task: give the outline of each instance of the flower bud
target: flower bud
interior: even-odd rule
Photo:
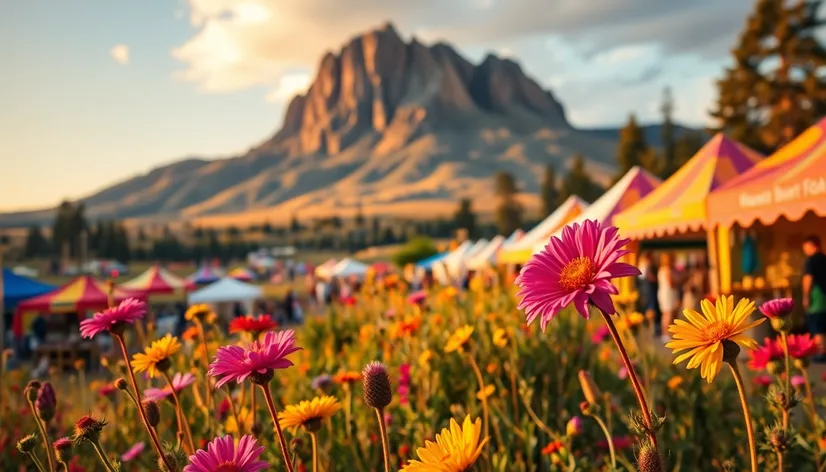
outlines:
[[[790,439],[788,435],[784,429],[779,427],[775,427],[770,431],[769,436],[769,441],[772,446],[776,451],[780,453],[784,453],[789,447],[790,443]]]
[[[37,444],[37,438],[34,434],[30,434],[20,439],[17,443],[18,450],[22,453],[27,454],[34,450]]]
[[[290,443],[290,447],[292,451],[296,453],[300,452],[303,446],[303,441],[299,438],[293,438]]]
[[[665,470],[662,458],[655,448],[654,448],[649,444],[644,444],[640,450],[638,457],[638,468],[639,472],[662,472]]]
[[[66,437],[55,440],[52,445],[55,455],[58,462],[69,463],[71,460],[71,455],[72,443],[70,439]]]
[[[364,400],[367,405],[375,409],[382,409],[386,407],[391,403],[393,391],[388,373],[384,365],[379,362],[371,362],[364,368],[362,373],[363,391]]]
[[[165,458],[169,463],[172,469],[167,468],[166,464],[163,458],[158,457],[158,467],[161,472],[175,472],[178,470],[177,461],[175,455],[170,453],[165,453]]]
[[[159,424],[160,420],[160,410],[156,402],[152,400],[143,400],[142,406],[146,419],[150,426],[155,427]]]
[[[43,421],[48,422],[54,417],[57,404],[56,395],[52,385],[48,382],[43,384],[38,392],[35,402],[35,409],[38,415]]]
[[[100,434],[104,426],[107,424],[105,420],[98,420],[91,416],[85,415],[76,422],[74,426],[74,442],[91,441],[95,442],[99,440]]]
[[[598,404],[601,397],[601,392],[587,371],[580,370],[578,374],[578,378],[584,395],[587,402],[592,405]]]
[[[723,358],[724,362],[734,365],[736,362],[741,350],[740,346],[736,343],[725,338],[722,342],[723,354]]]
[[[24,393],[28,401],[33,402],[37,399],[38,393],[41,387],[41,383],[36,380],[30,380],[24,390]]]
[[[572,437],[578,435],[582,433],[582,420],[579,416],[575,416],[569,420],[566,426],[566,431],[567,435]]]
[[[124,378],[120,377],[115,380],[113,384],[117,389],[122,390],[127,390],[128,388],[128,384],[126,380]]]

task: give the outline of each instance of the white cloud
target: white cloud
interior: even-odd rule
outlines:
[[[111,57],[118,63],[124,65],[128,64],[130,59],[130,50],[128,46],[123,44],[117,44],[111,48],[110,53]]]
[[[655,52],[656,48],[650,45],[629,45],[627,46],[618,47],[599,54],[594,58],[595,61],[603,63],[614,64],[622,63],[636,60],[650,55]]]
[[[275,87],[271,89],[266,96],[267,101],[275,103],[285,103],[291,99],[295,95],[305,93],[312,81],[312,77],[309,71],[303,72],[293,72],[282,75]]]

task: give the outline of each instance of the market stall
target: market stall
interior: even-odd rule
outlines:
[[[332,277],[339,277],[343,278],[356,277],[361,278],[365,276],[369,268],[369,266],[365,264],[349,258],[345,258],[340,261],[332,268],[331,273]]]
[[[478,253],[478,254],[467,262],[468,269],[477,270],[487,268],[496,263],[498,253],[505,241],[505,236],[497,235],[483,248]]]
[[[755,151],[718,133],[673,175],[641,200],[615,217],[614,222],[623,237],[642,242],[641,246],[677,252],[677,260],[706,260],[710,262],[708,269],[710,275],[709,280],[712,291],[716,292],[717,271],[714,265],[716,254],[713,234],[707,224],[707,200],[709,193],[740,175],[762,160],[763,156]]]
[[[199,267],[197,271],[189,276],[187,280],[197,285],[205,285],[213,283],[221,279],[223,274],[219,269],[204,265]]]
[[[563,227],[575,223],[581,223],[586,220],[595,220],[605,225],[614,224],[614,217],[620,213],[628,209],[653,191],[661,183],[660,179],[644,169],[636,166],[630,170],[611,188],[585,210],[562,227],[555,230],[551,236],[560,237]],[[618,286],[621,295],[628,296],[633,292],[632,281],[627,277],[618,280]],[[547,243],[546,239],[535,244],[532,252],[537,253],[543,250]],[[627,261],[633,263],[632,259]]]
[[[12,310],[23,300],[53,291],[57,287],[23,276],[19,275],[10,269],[2,268],[2,286],[3,306],[5,310]]]
[[[228,321],[232,313],[231,305],[238,303],[242,304],[246,313],[252,313],[254,302],[262,298],[262,287],[237,280],[228,277],[224,277],[219,280],[196,291],[189,294],[188,299],[189,304],[207,304],[216,306],[215,311],[223,317],[224,321]]]
[[[195,283],[177,276],[159,265],[155,264],[144,272],[132,279],[120,285],[124,289],[142,292],[149,295],[158,294],[178,294],[182,295],[188,291],[195,288]]]
[[[825,239],[826,233],[826,119],[823,119],[766,159],[710,194],[708,200],[708,225],[716,230],[721,293],[737,293],[757,300],[781,295],[786,296],[798,293],[803,261],[801,246],[804,238],[813,234]]]
[[[229,277],[239,281],[248,282],[254,281],[257,275],[250,270],[241,266],[230,271],[227,275]]]
[[[558,229],[579,215],[588,207],[588,203],[577,196],[572,195],[552,213],[536,226],[525,234],[517,242],[506,243],[497,256],[497,264],[525,264],[533,253],[533,248],[540,243],[546,243],[551,235]]]

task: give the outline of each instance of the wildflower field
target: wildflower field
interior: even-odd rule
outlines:
[[[83,322],[84,336],[112,336],[115,350],[101,361],[104,375],[90,381],[83,370],[56,373],[32,383],[24,370],[4,373],[0,440],[0,470],[138,471],[159,470],[228,472],[281,471],[606,471],[825,470],[823,400],[814,394],[822,380],[809,375],[807,359],[819,351],[809,336],[787,335],[783,321],[793,301],[781,300],[762,306],[729,297],[703,302],[702,312],[689,312],[672,327],[673,340],[666,349],[652,345],[652,325],[640,314],[606,300],[599,291],[612,292],[602,281],[632,273],[616,263],[623,245],[612,228],[574,227],[568,237],[591,233],[603,243],[560,251],[552,242],[544,256],[529,263],[515,286],[478,287],[464,293],[449,286],[411,294],[397,277],[365,282],[362,292],[292,329],[282,329],[266,316],[238,318],[224,331],[207,306],[190,307],[191,326],[181,338],[155,336],[142,302],[128,301]],[[747,328],[768,318],[778,335],[759,344],[748,337]]]

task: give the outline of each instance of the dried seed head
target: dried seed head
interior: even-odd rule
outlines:
[[[85,415],[76,422],[74,426],[74,442],[91,441],[98,441],[102,430],[107,423],[105,420],[98,420],[90,415]]]
[[[25,453],[29,453],[34,450],[37,444],[37,436],[33,434],[30,434],[20,439],[17,443],[17,447],[20,452]]]
[[[366,404],[371,407],[377,409],[382,409],[386,407],[391,403],[393,393],[389,375],[385,366],[379,362],[371,362],[365,366],[362,372],[363,394]]]
[[[41,387],[41,383],[36,380],[30,380],[24,390],[24,393],[28,401],[32,402],[36,401],[38,393]]]
[[[114,385],[117,389],[122,390],[127,390],[128,386],[127,382],[124,378],[120,377],[121,378],[117,378],[114,382]]]
[[[159,424],[161,416],[160,414],[160,410],[156,402],[152,400],[144,400],[142,404],[143,410],[145,415],[148,423],[153,427],[157,426]]]
[[[52,445],[54,451],[57,459],[59,462],[68,463],[71,461],[71,452],[73,445],[71,439],[66,437],[64,437],[54,441]]]
[[[655,448],[654,448],[649,444],[644,444],[640,450],[638,458],[638,468],[639,472],[662,472],[665,470],[662,458]]]
[[[299,438],[293,438],[290,443],[290,447],[292,451],[296,453],[300,452],[303,446],[303,441]]]

